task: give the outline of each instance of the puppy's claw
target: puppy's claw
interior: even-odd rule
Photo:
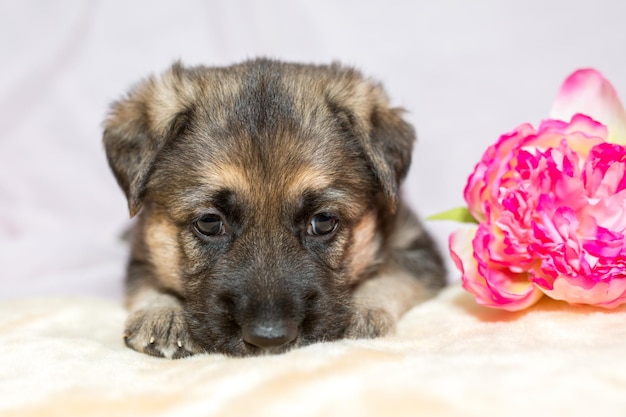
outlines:
[[[151,356],[162,358],[166,357],[166,355],[153,345],[149,345],[144,348],[143,353],[145,353]]]
[[[180,359],[188,357],[194,355],[194,352],[190,352],[190,351],[184,348],[180,348],[172,355],[172,359]]]
[[[125,344],[132,349],[157,357],[175,358],[181,358],[193,355],[202,351],[189,337],[185,321],[182,317],[182,311],[176,308],[162,308],[153,310],[139,310],[131,314],[127,320],[124,335]]]

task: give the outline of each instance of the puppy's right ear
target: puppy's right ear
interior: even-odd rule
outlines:
[[[177,63],[160,77],[151,77],[134,87],[126,97],[112,104],[110,113],[104,124],[103,140],[108,162],[121,188],[125,192],[131,217],[137,214],[141,207],[146,185],[153,167],[163,147],[175,133],[178,119],[187,113],[194,99],[193,89],[190,78],[180,63]]]

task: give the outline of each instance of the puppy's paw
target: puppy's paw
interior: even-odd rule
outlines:
[[[362,309],[357,309],[353,316],[349,327],[346,332],[346,337],[353,338],[373,338],[383,336],[389,333],[395,327],[395,321],[389,312],[383,309],[376,309],[360,308]]]
[[[191,340],[183,314],[182,308],[162,307],[153,309],[144,309],[133,312],[126,321],[124,337],[125,344],[133,350],[154,356],[175,359],[183,358],[204,351]]]

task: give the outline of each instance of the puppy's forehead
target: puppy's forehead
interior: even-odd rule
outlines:
[[[243,195],[262,195],[273,193],[285,196],[298,196],[311,191],[320,191],[332,188],[338,175],[328,172],[317,164],[296,163],[284,164],[278,164],[276,169],[263,161],[257,161],[257,163],[244,163],[244,158],[239,159],[230,154],[221,161],[214,161],[200,160],[196,181],[204,190],[217,192],[227,190]]]
[[[314,74],[304,73],[292,74],[255,67],[247,71],[231,71],[207,80],[205,85],[197,86],[202,93],[187,113],[185,133],[177,138],[157,170],[160,180],[168,183],[168,189],[177,194],[179,199],[198,201],[197,192],[209,194],[213,191],[228,190],[247,197],[268,203],[294,199],[310,191],[333,189],[334,195],[341,196],[342,191],[355,196],[355,188],[362,191],[371,180],[371,174],[363,158],[358,140],[347,133],[328,102],[329,88]]]
[[[364,162],[328,141],[315,141],[314,147],[297,137],[298,132],[284,132],[282,139],[278,136],[267,141],[271,146],[258,145],[258,139],[252,139],[244,135],[235,138],[226,136],[220,140],[216,137],[210,140],[211,145],[196,147],[177,153],[186,156],[181,161],[173,155],[167,174],[161,176],[167,185],[163,188],[169,193],[162,199],[169,205],[174,204],[173,210],[178,211],[181,220],[192,211],[205,209],[210,206],[214,197],[226,191],[232,194],[250,210],[279,213],[286,207],[293,207],[302,202],[302,197],[306,195],[318,195],[324,197],[329,209],[335,207],[341,211],[360,210],[362,205],[366,203],[367,184],[371,183],[370,174]]]
[[[191,175],[186,179],[181,176],[177,179],[170,177],[171,183],[166,188],[169,192],[161,198],[162,203],[167,207],[173,217],[182,221],[201,215],[212,207],[222,211],[226,203],[229,211],[233,208],[232,204],[250,214],[294,215],[296,211],[303,209],[312,210],[322,209],[340,213],[348,218],[356,218],[367,204],[366,192],[362,188],[354,189],[344,176],[332,171],[323,170],[316,164],[302,164],[278,165],[279,169],[275,170],[271,165],[267,166],[261,161],[256,164],[241,164],[232,156],[214,164],[201,159]]]

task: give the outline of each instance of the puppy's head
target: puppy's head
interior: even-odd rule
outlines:
[[[127,197],[131,215],[139,214],[138,236],[134,249],[134,261],[147,263],[150,275],[143,280],[182,298],[188,327],[195,340],[207,350],[239,355],[269,350],[279,351],[295,345],[342,337],[351,318],[351,290],[360,280],[375,269],[385,242],[385,224],[393,215],[397,201],[398,188],[408,169],[414,137],[413,129],[402,120],[399,109],[390,109],[382,88],[351,69],[339,66],[308,66],[257,60],[226,68],[195,67],[187,69],[177,64],[159,78],[149,78],[134,88],[127,97],[115,103],[105,125],[104,142],[110,166]]]

